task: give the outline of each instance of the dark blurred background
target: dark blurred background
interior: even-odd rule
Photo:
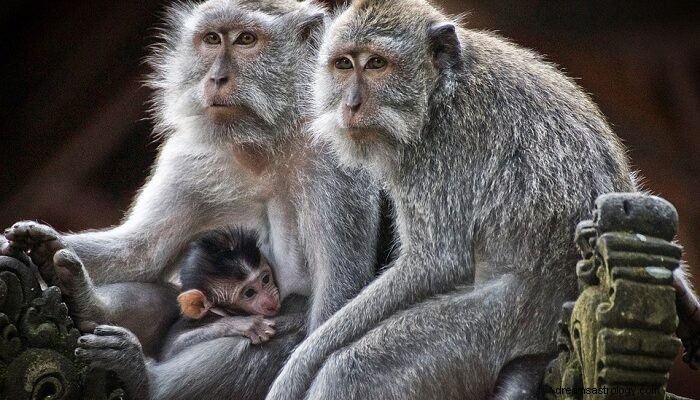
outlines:
[[[0,106],[0,227],[5,227],[20,219],[40,219],[62,230],[80,230],[117,224],[147,174],[158,146],[149,135],[152,127],[146,113],[149,90],[140,85],[148,69],[141,63],[168,1],[154,0],[24,2],[20,0],[4,0],[0,3],[2,75]],[[537,0],[489,0],[455,1],[439,1],[451,13],[466,13],[466,26],[497,31],[515,42],[543,53],[572,77],[594,98],[627,146],[634,168],[640,171],[647,189],[675,203],[681,218],[679,240],[686,248],[685,256],[696,276],[700,276],[700,67],[700,1],[636,1],[572,0],[564,2]],[[700,375],[677,362],[669,389],[676,394],[700,398]]]

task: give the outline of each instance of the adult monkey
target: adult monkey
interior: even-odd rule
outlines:
[[[31,222],[19,222],[6,232],[11,245],[4,252],[27,249],[49,279],[58,272],[58,283],[68,287],[82,275],[67,276],[64,261],[76,252],[91,276],[101,288],[73,293],[71,308],[84,323],[115,323],[132,329],[142,342],[157,338],[170,321],[155,321],[159,306],[177,303],[155,283],[167,280],[183,247],[198,233],[218,226],[235,224],[258,232],[262,251],[274,267],[282,298],[293,293],[311,296],[307,328],[312,331],[372,279],[375,272],[375,248],[379,212],[377,188],[365,174],[350,173],[339,168],[329,152],[312,144],[304,131],[305,110],[310,107],[306,94],[316,55],[313,37],[324,24],[324,11],[314,3],[289,0],[213,0],[200,5],[186,4],[173,8],[163,44],[155,50],[151,60],[156,72],[153,79],[156,128],[165,137],[153,172],[122,224],[112,229],[63,236],[48,227]],[[152,398],[253,398],[262,396],[281,364],[301,336],[278,334],[270,343],[250,350],[240,338],[225,338],[194,346],[149,371]],[[54,255],[60,267],[54,270]]]
[[[610,191],[636,191],[625,153],[595,104],[569,79],[532,52],[519,48],[489,33],[466,30],[424,0],[356,0],[326,29],[315,86],[318,117],[313,126],[320,139],[329,140],[345,163],[363,165],[384,182],[395,205],[402,251],[393,266],[308,337],[295,351],[270,390],[268,400],[325,399],[441,399],[534,398],[548,356],[556,351],[554,334],[561,304],[576,297],[574,267],[577,256],[572,239],[576,223],[590,214],[596,196]]]

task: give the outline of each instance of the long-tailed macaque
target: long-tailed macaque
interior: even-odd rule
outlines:
[[[124,221],[115,228],[64,235],[35,222],[19,222],[6,233],[11,245],[3,247],[4,254],[26,248],[49,282],[58,273],[70,272],[64,286],[76,271],[61,268],[61,258],[75,252],[94,282],[71,294],[70,312],[85,330],[104,323],[124,326],[135,333],[144,346],[154,346],[179,313],[174,298],[177,293],[163,285],[175,272],[178,260],[190,240],[200,233],[218,226],[233,225],[256,231],[263,254],[273,267],[282,300],[293,294],[308,296],[307,329],[313,331],[375,277],[379,188],[365,173],[339,167],[333,155],[324,146],[314,144],[305,132],[310,106],[309,86],[316,57],[316,38],[326,22],[325,11],[313,1],[277,0],[212,0],[200,4],[184,3],[172,8],[161,44],[153,50],[150,86],[155,89],[153,104],[156,131],[163,139],[152,174],[138,194]],[[301,334],[282,334],[279,321],[287,308],[283,306],[274,339],[250,348],[248,338],[226,337],[188,347],[167,361],[148,369],[151,397],[173,399],[212,398],[261,398]],[[136,363],[133,370],[145,370]]]
[[[556,353],[555,328],[562,303],[576,296],[574,230],[577,222],[591,215],[594,200],[601,194],[616,191],[633,191],[637,188],[621,144],[589,97],[572,81],[533,52],[518,47],[491,33],[465,29],[425,0],[356,0],[336,18],[324,35],[315,83],[317,117],[312,127],[320,140],[330,142],[344,163],[363,166],[383,182],[395,206],[401,249],[395,264],[308,337],[293,353],[268,394],[268,400],[435,399],[535,398],[547,358]]]

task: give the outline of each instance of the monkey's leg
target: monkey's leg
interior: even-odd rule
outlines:
[[[55,285],[59,287],[68,306],[70,314],[81,331],[92,331],[97,324],[115,324],[126,327],[135,333],[142,342],[144,348],[148,354],[154,354],[158,349],[159,341],[178,314],[176,303],[177,292],[171,285],[132,282],[107,285],[95,287],[77,254],[63,241],[63,237],[51,227],[33,222],[22,222],[5,231],[11,247],[29,251],[30,256],[39,269],[42,276],[49,285]]]
[[[252,346],[249,339],[241,337],[225,337],[201,343],[184,349],[173,357],[148,367],[152,399],[186,400],[195,399],[212,399],[260,400],[264,398],[271,384],[284,364],[285,360],[304,336],[301,332],[286,334],[279,334],[268,342]]]
[[[511,361],[501,369],[491,399],[495,400],[508,399],[535,400],[540,398],[540,389],[545,370],[549,362],[553,359],[555,355],[550,355],[528,356],[520,357]]]
[[[467,289],[454,294],[427,301],[387,319],[355,343],[335,353],[327,359],[306,395],[307,399],[322,400],[329,399],[408,399],[487,399],[493,392],[503,366],[515,358],[534,353],[553,353],[555,349],[554,335],[559,296],[551,293],[528,293],[525,283],[512,278],[504,277],[492,283],[485,284],[471,291]]]
[[[115,326],[101,325],[95,328],[94,333],[82,336],[78,341],[79,348],[75,352],[77,357],[94,368],[100,368],[115,372],[125,386],[126,391],[130,399],[149,399],[149,390],[147,368],[144,354],[141,345],[135,335],[126,329]]]
[[[97,321],[93,320],[94,324],[106,324],[117,325],[127,328],[137,336],[146,355],[155,356],[159,351],[162,343],[162,339],[180,314],[176,299],[178,292],[172,285],[166,284],[131,282],[99,286],[94,289],[94,296],[91,301],[95,301],[101,309],[99,315],[103,317]]]
[[[277,334],[267,342],[257,345],[251,345],[249,339],[239,336],[221,338],[197,344],[183,349],[172,357],[156,364],[149,365],[150,388],[153,399],[186,400],[194,399],[257,400],[263,399],[267,393],[271,384],[291,352],[305,338],[306,299],[299,296],[292,296],[285,300],[280,315],[272,318],[276,322]]]

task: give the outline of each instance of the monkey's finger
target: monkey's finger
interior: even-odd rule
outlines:
[[[268,328],[264,330],[264,333],[268,336],[274,336],[276,334],[276,330],[273,328]]]
[[[53,261],[54,265],[58,268],[64,268],[68,270],[72,274],[78,274],[82,273],[82,263],[78,257],[73,251],[66,249],[61,249],[55,253],[53,257]]]
[[[22,249],[16,247],[12,245],[12,243],[7,240],[2,236],[0,236],[0,255],[13,256],[15,256],[22,253]]]
[[[10,239],[8,243],[8,247],[9,247],[14,251],[26,251],[30,248],[30,244],[26,242],[22,241],[17,241],[13,239]]]
[[[130,337],[133,334],[125,328],[117,326],[109,325],[100,325],[94,328],[93,334],[99,336],[116,336],[124,338]]]
[[[81,336],[78,340],[78,347],[85,349],[124,349],[128,347],[130,343],[122,337],[118,336],[101,336],[89,334]]]
[[[248,336],[253,344],[258,344],[262,341],[261,340],[259,336],[260,335],[252,334]]]
[[[8,231],[14,237],[23,237],[36,242],[59,240],[60,234],[52,228],[46,225],[31,221],[22,221],[14,224]]]
[[[257,334],[261,342],[268,341],[275,333],[274,329],[268,328],[265,328],[257,330]]]
[[[263,335],[267,335],[267,332],[273,329],[263,325],[257,325],[253,327],[253,334],[260,336]]]
[[[266,342],[270,340],[270,336],[266,335],[262,335],[264,336],[260,336],[260,343]]]
[[[83,320],[79,320],[77,324],[78,328],[81,332],[93,332],[94,330],[99,324],[93,321]]]
[[[15,241],[29,246],[41,244],[47,246],[41,250],[52,254],[61,249],[66,247],[60,238],[60,234],[51,227],[31,221],[23,221],[15,224],[7,231],[6,235],[10,241]]]
[[[274,327],[276,326],[276,322],[274,320],[270,320],[267,319],[263,320],[263,323],[269,327],[275,328]]]

